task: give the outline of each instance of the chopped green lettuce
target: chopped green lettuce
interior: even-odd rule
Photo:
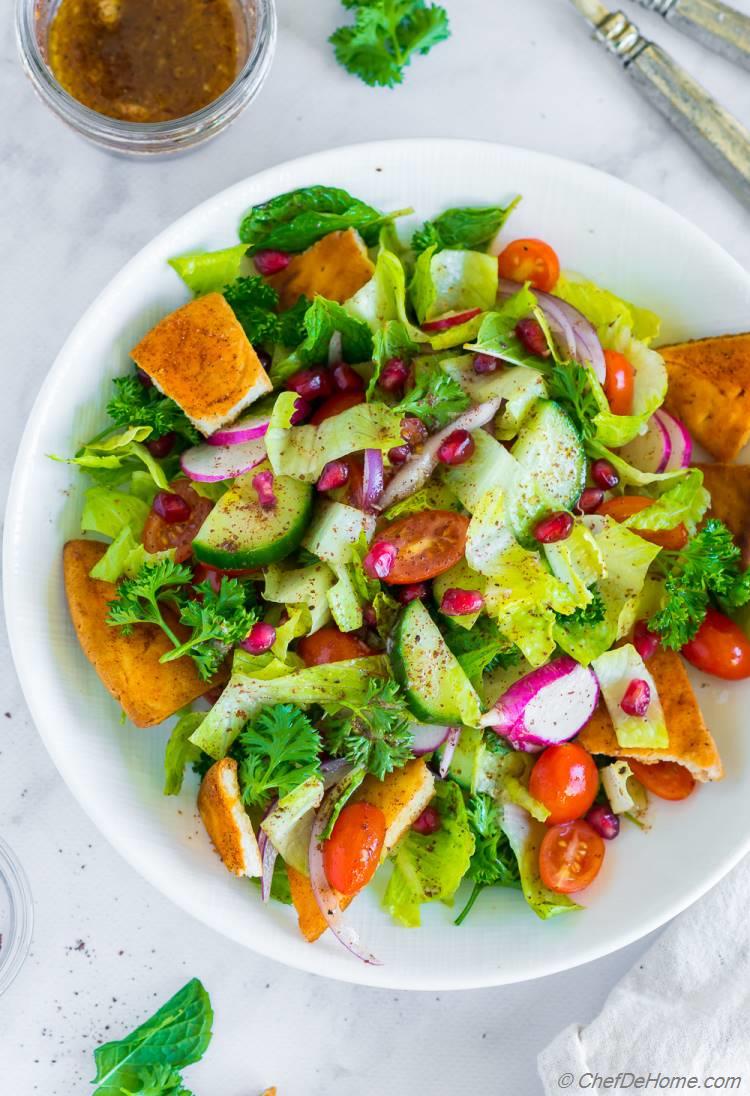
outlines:
[[[274,656],[281,661],[287,660],[289,644],[296,639],[309,634],[312,630],[312,618],[309,608],[305,605],[290,605],[286,606],[287,614],[287,619],[276,626],[276,637],[271,649]]]
[[[486,585],[486,578],[471,568],[465,558],[461,558],[458,562],[446,571],[435,577],[432,584],[432,592],[439,611],[444,593],[449,589],[475,590],[484,593]],[[472,629],[480,614],[480,610],[475,613],[465,614],[451,618],[455,626],[468,630]]]
[[[324,792],[323,782],[313,775],[281,798],[261,823],[261,827],[283,860],[295,870],[309,876],[308,855],[311,834],[316,809],[322,801]]]
[[[663,749],[669,746],[669,737],[656,685],[641,656],[632,644],[628,643],[603,653],[592,661],[592,666],[599,682],[602,695],[614,727],[619,745],[624,748],[631,747],[654,749]],[[645,680],[650,690],[650,702],[645,716],[630,715],[621,708],[621,702],[629,685],[633,680]]]
[[[460,511],[462,508],[452,491],[445,485],[430,481],[425,487],[400,501],[395,503],[384,512],[383,517],[388,521],[427,509],[439,509]]]
[[[631,465],[618,454],[602,444],[596,439],[591,439],[587,444],[587,452],[591,460],[603,458],[609,461],[618,473],[622,486],[636,486],[640,487],[672,481],[684,475],[686,470],[682,469],[662,473],[644,472]]]
[[[494,800],[500,804],[513,803],[529,812],[532,818],[544,823],[551,812],[529,793],[529,781],[534,762],[533,755],[512,750],[503,753],[491,751],[485,747],[480,757],[476,791],[491,795]]]
[[[538,307],[537,298],[529,286],[525,285],[515,294],[506,300],[496,311],[490,312],[484,317],[474,343],[467,345],[467,349],[475,353],[487,354],[501,359],[510,364],[520,366],[529,366],[538,370],[543,363],[537,355],[530,352],[517,336],[516,327],[520,320],[536,314]]]
[[[445,467],[442,472],[442,481],[453,493],[467,510],[472,513],[477,509],[483,496],[491,489],[499,488],[510,491],[515,483],[520,467],[518,463],[508,450],[484,430],[476,430],[472,435],[475,445],[474,453],[463,464]]]
[[[303,540],[304,548],[328,564],[336,576],[336,582],[327,592],[328,603],[335,622],[342,631],[353,631],[363,625],[362,605],[365,599],[360,597],[352,565],[355,561],[355,547],[363,538],[365,545],[374,532],[375,522],[373,517],[356,508],[336,502],[324,502],[319,507],[315,517]]]
[[[200,758],[200,749],[190,741],[190,737],[197,729],[204,718],[204,712],[189,712],[181,716],[174,727],[167,742],[164,759],[164,795],[178,795],[181,790],[186,766]]]
[[[592,597],[590,587],[604,577],[606,570],[601,550],[590,530],[582,522],[576,522],[569,536],[564,540],[545,545],[543,550],[553,574],[569,588],[578,605],[590,603]]]
[[[496,258],[476,251],[447,249],[437,252],[433,244],[418,257],[410,287],[411,298],[420,323],[451,313],[458,313],[476,308],[486,311],[494,307],[497,295],[498,273]]]
[[[538,399],[547,396],[547,389],[544,377],[538,369],[520,365],[498,369],[495,373],[477,374],[473,369],[473,354],[465,354],[443,359],[442,369],[456,380],[476,404],[499,397],[504,401],[502,412],[495,417],[494,436],[501,441],[513,439],[519,431],[526,416]]]
[[[115,538],[124,528],[128,528],[136,537],[141,534],[149,511],[149,506],[139,498],[106,486],[94,486],[86,491],[84,498],[84,506],[81,521],[82,532],[92,532]]]
[[[108,486],[115,486],[125,481],[142,463],[159,489],[167,489],[168,483],[164,471],[159,463],[142,443],[149,437],[152,431],[151,426],[132,426],[103,437],[93,439],[81,448],[73,458],[50,457],[55,461],[77,465],[100,482]]]
[[[268,601],[286,605],[302,605],[309,609],[311,616],[310,632],[316,631],[330,620],[330,615],[327,598],[327,594],[334,581],[333,573],[326,563],[319,563],[304,568],[285,570],[275,564],[269,565],[265,572],[264,598]]]
[[[342,305],[317,295],[304,315],[305,338],[292,354],[272,364],[269,375],[276,387],[301,368],[326,361],[332,336],[337,333],[341,336],[342,354],[345,361],[352,363],[368,362],[372,356],[372,336],[369,326],[346,310]]]
[[[630,328],[635,338],[647,344],[660,334],[660,319],[656,314],[646,309],[638,307],[590,281],[570,272],[564,272],[559,278],[554,290],[554,294],[578,309],[597,329],[601,339],[609,327],[620,323]]]
[[[693,468],[688,470],[682,478],[667,486],[650,492],[657,496],[653,505],[626,519],[623,524],[632,529],[645,530],[663,530],[672,529],[680,523],[684,524],[691,535],[696,532],[698,524],[710,507],[711,499],[710,495],[703,485],[703,472],[699,469]]]
[[[532,818],[526,809],[512,802],[506,802],[502,807],[501,826],[509,841],[518,861],[523,894],[530,907],[541,919],[545,920],[553,916],[581,908],[572,899],[565,895],[554,892],[543,885],[539,873],[539,847],[546,831],[544,824]]]
[[[239,276],[241,261],[247,251],[247,244],[240,244],[235,246],[210,252],[193,252],[167,260],[169,264],[196,296],[216,291],[220,292],[223,288]]]
[[[617,415],[612,412],[605,392],[589,367],[587,369],[590,388],[599,409],[593,420],[596,440],[602,445],[609,447],[621,447],[634,439],[645,427],[648,420],[663,402],[667,392],[668,378],[665,364],[661,355],[633,337],[628,327],[618,324],[608,330],[603,345],[608,349],[616,350],[624,355],[634,368],[634,381],[632,413],[628,415]]]
[[[142,543],[137,541],[128,527],[124,527],[89,573],[91,578],[114,583],[124,576],[132,579],[146,563],[155,563],[164,559],[174,560],[175,549],[169,549],[155,553],[148,553]]]

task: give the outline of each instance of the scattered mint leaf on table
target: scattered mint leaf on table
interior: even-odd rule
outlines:
[[[450,31],[447,13],[443,7],[435,4],[426,5],[422,0],[342,0],[345,7],[355,12],[355,24],[338,28],[328,40],[333,44],[336,58],[348,72],[357,76],[370,86],[393,87],[403,82],[404,70],[414,53],[426,54],[434,46],[449,37]]]

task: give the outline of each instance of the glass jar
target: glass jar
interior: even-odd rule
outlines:
[[[26,959],[31,941],[33,921],[33,908],[30,888],[25,874],[15,855],[6,843],[0,837],[0,997],[7,990]]]
[[[48,29],[60,0],[17,0],[16,17],[16,37],[23,65],[39,97],[66,123],[89,140],[110,150],[127,154],[152,154],[178,152],[199,144],[225,129],[258,93],[269,71],[275,48],[277,26],[275,0],[236,0],[244,22],[249,47],[247,56],[233,83],[215,100],[199,110],[181,118],[155,123],[129,122],[109,117],[84,106],[64,90],[47,64],[46,47]]]

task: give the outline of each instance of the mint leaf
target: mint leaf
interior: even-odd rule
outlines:
[[[275,249],[292,252],[303,251],[330,232],[352,228],[357,230],[369,246],[376,244],[379,228],[386,218],[382,213],[340,188],[316,185],[282,194],[250,209],[245,215],[240,225],[239,236],[243,243],[249,244],[251,255],[262,249]]]

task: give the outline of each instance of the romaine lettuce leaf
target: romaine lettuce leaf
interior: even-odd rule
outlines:
[[[264,598],[268,601],[286,605],[300,605],[308,608],[311,615],[310,631],[314,632],[327,623],[330,618],[327,596],[328,591],[335,581],[333,573],[326,563],[320,563],[308,567],[291,570],[284,570],[276,564],[267,566],[265,574]]]
[[[604,701],[613,724],[619,745],[625,748],[632,747],[652,749],[663,749],[669,747],[669,739],[663,711],[655,683],[641,656],[632,644],[628,643],[602,654],[592,661],[592,667],[598,679]],[[623,710],[621,702],[630,683],[637,679],[646,681],[650,690],[650,703],[645,716],[630,715]]]
[[[506,300],[496,311],[490,312],[484,317],[475,342],[466,346],[471,352],[491,355],[511,364],[521,366],[530,366],[538,370],[541,364],[539,357],[528,350],[515,333],[519,320],[534,315],[537,309],[537,298],[529,286],[525,285],[515,294]]]
[[[91,440],[72,458],[51,457],[54,461],[77,465],[111,487],[123,482],[138,468],[139,461],[144,466],[159,489],[167,489],[168,483],[164,471],[159,463],[142,443],[148,438],[152,431],[151,426],[132,426],[108,436]]]
[[[435,577],[432,584],[432,593],[439,611],[444,594],[447,590],[454,588],[466,590],[476,590],[483,594],[486,586],[486,578],[471,568],[465,558],[461,558],[458,562],[446,571]],[[480,615],[480,610],[475,613],[465,614],[451,618],[455,626],[467,630],[471,629]]]
[[[420,323],[430,320],[448,313],[458,313],[475,308],[487,311],[495,306],[498,281],[497,258],[476,251],[447,249],[436,252],[432,245],[422,253],[417,261],[410,289],[413,304]]]
[[[430,482],[423,488],[400,501],[395,503],[384,512],[383,517],[389,521],[399,517],[418,512],[427,509],[461,510],[461,506],[453,493],[447,486],[434,482]]]
[[[326,361],[331,339],[336,332],[341,335],[342,354],[345,361],[358,364],[372,359],[372,334],[367,324],[350,313],[342,305],[317,295],[304,315],[305,338],[292,354],[282,360],[273,362],[269,375],[275,386],[279,385],[299,369]]]
[[[312,618],[309,608],[305,605],[294,606],[290,604],[286,607],[288,616],[286,620],[276,626],[276,637],[271,649],[274,656],[282,661],[288,660],[288,650],[290,643],[296,639],[309,634],[312,630]]]
[[[652,493],[657,495],[657,499],[652,506],[626,519],[623,524],[632,529],[653,530],[664,530],[671,529],[683,522],[691,535],[696,532],[697,526],[712,503],[710,495],[703,485],[703,472],[699,469],[693,468],[688,470],[684,476],[672,484]]]
[[[619,415],[613,414],[603,389],[590,368],[587,368],[591,390],[600,409],[594,419],[597,441],[604,446],[620,447],[633,440],[645,427],[648,420],[663,402],[667,392],[668,378],[665,364],[661,355],[633,337],[629,328],[619,323],[607,330],[607,335],[601,344],[607,349],[616,350],[624,355],[634,368],[633,406],[631,415]]]
[[[485,747],[480,757],[476,788],[479,792],[491,795],[498,804],[513,803],[527,811],[535,819],[543,823],[549,817],[550,811],[529,793],[529,782],[534,762],[533,755],[512,750],[505,753],[493,752]]]
[[[316,809],[322,801],[324,790],[323,783],[316,777],[310,777],[282,798],[263,820],[261,826],[274,847],[286,863],[302,874],[309,876],[308,855],[311,833]]]
[[[209,252],[194,252],[170,259],[168,263],[177,273],[196,296],[222,290],[227,285],[239,276],[241,261],[247,251],[247,244],[241,244],[231,247]]]
[[[135,538],[141,535],[150,507],[138,497],[104,486],[96,486],[87,490],[84,497],[84,506],[81,518],[81,531],[97,533],[114,538],[125,528],[129,529]]]
[[[673,481],[686,474],[684,469],[661,473],[654,473],[644,472],[631,465],[616,453],[609,449],[595,438],[587,442],[587,453],[591,459],[603,458],[609,461],[618,473],[622,486],[636,486],[640,487]]]
[[[200,758],[200,749],[190,741],[190,737],[197,729],[204,718],[204,712],[188,712],[181,717],[174,727],[167,742],[164,759],[164,795],[178,795],[181,790],[186,766]]]
[[[569,588],[577,603],[588,604],[592,598],[590,587],[605,575],[606,570],[601,550],[590,530],[580,522],[576,522],[569,537],[564,540],[545,545],[543,550],[553,574]]]
[[[630,328],[635,338],[649,344],[659,333],[661,324],[658,316],[649,310],[635,306],[596,284],[570,272],[564,272],[559,278],[554,290],[554,294],[578,309],[597,329],[601,337],[610,326],[621,323]]]
[[[501,826],[509,841],[518,861],[523,893],[528,904],[540,919],[547,919],[558,914],[582,908],[567,896],[554,892],[545,887],[540,878],[538,865],[540,845],[546,831],[544,824],[533,819],[525,809],[512,802],[505,802],[501,814]]]
[[[312,522],[305,534],[302,544],[309,552],[330,565],[346,564],[353,560],[353,545],[359,541],[362,535],[369,541],[375,529],[375,518],[354,507],[332,501],[322,501],[318,505]]]

